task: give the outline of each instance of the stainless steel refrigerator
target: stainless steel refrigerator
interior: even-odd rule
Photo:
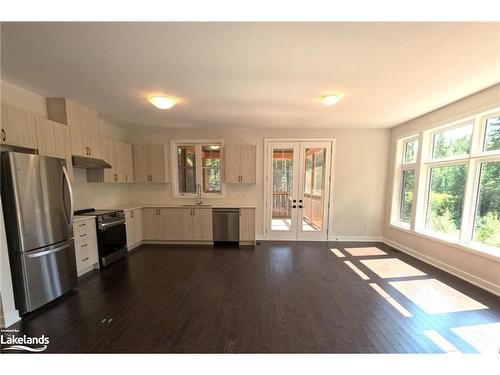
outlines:
[[[16,306],[21,314],[30,312],[57,298],[75,287],[77,283],[76,265],[72,226],[73,216],[72,190],[66,169],[64,159],[14,152],[1,152],[1,190],[2,202]]]

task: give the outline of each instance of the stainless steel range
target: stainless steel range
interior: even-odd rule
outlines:
[[[83,210],[75,211],[75,215],[92,216],[96,216],[96,223],[98,247],[99,261],[101,267],[105,267],[118,260],[127,256],[127,241],[126,234],[125,215],[123,210],[97,210],[92,208]]]

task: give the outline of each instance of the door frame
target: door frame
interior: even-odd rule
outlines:
[[[294,241],[329,241],[333,228],[334,197],[335,166],[336,144],[336,138],[264,138],[263,157],[264,161],[263,180],[263,214],[262,231],[264,240],[277,241],[282,241],[284,239],[272,238],[268,232],[268,220],[271,220],[270,213],[268,208],[271,203],[269,194],[267,190],[271,172],[268,157],[269,147],[270,143],[303,142],[331,142],[330,169],[330,175],[328,201],[326,206],[328,210],[327,216],[328,220],[326,224],[327,232],[326,239],[294,239]]]

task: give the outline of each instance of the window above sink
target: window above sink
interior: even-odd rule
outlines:
[[[172,185],[173,189],[173,196],[177,198],[196,198],[196,189],[197,185],[201,185],[201,198],[216,198],[224,196],[223,170],[223,144],[222,140],[182,140],[182,141],[171,141],[173,181]]]

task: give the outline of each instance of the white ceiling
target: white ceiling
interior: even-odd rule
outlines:
[[[63,96],[72,98],[94,108],[107,120],[129,128],[138,126],[207,128],[216,127],[249,128],[366,128],[391,127],[490,86],[500,81],[500,23],[3,23],[1,35],[2,79],[46,96]],[[153,107],[144,99],[150,93],[163,93],[181,98],[183,102],[164,112]],[[318,101],[319,96],[334,92],[343,93],[344,97],[337,105],[326,107]]]

